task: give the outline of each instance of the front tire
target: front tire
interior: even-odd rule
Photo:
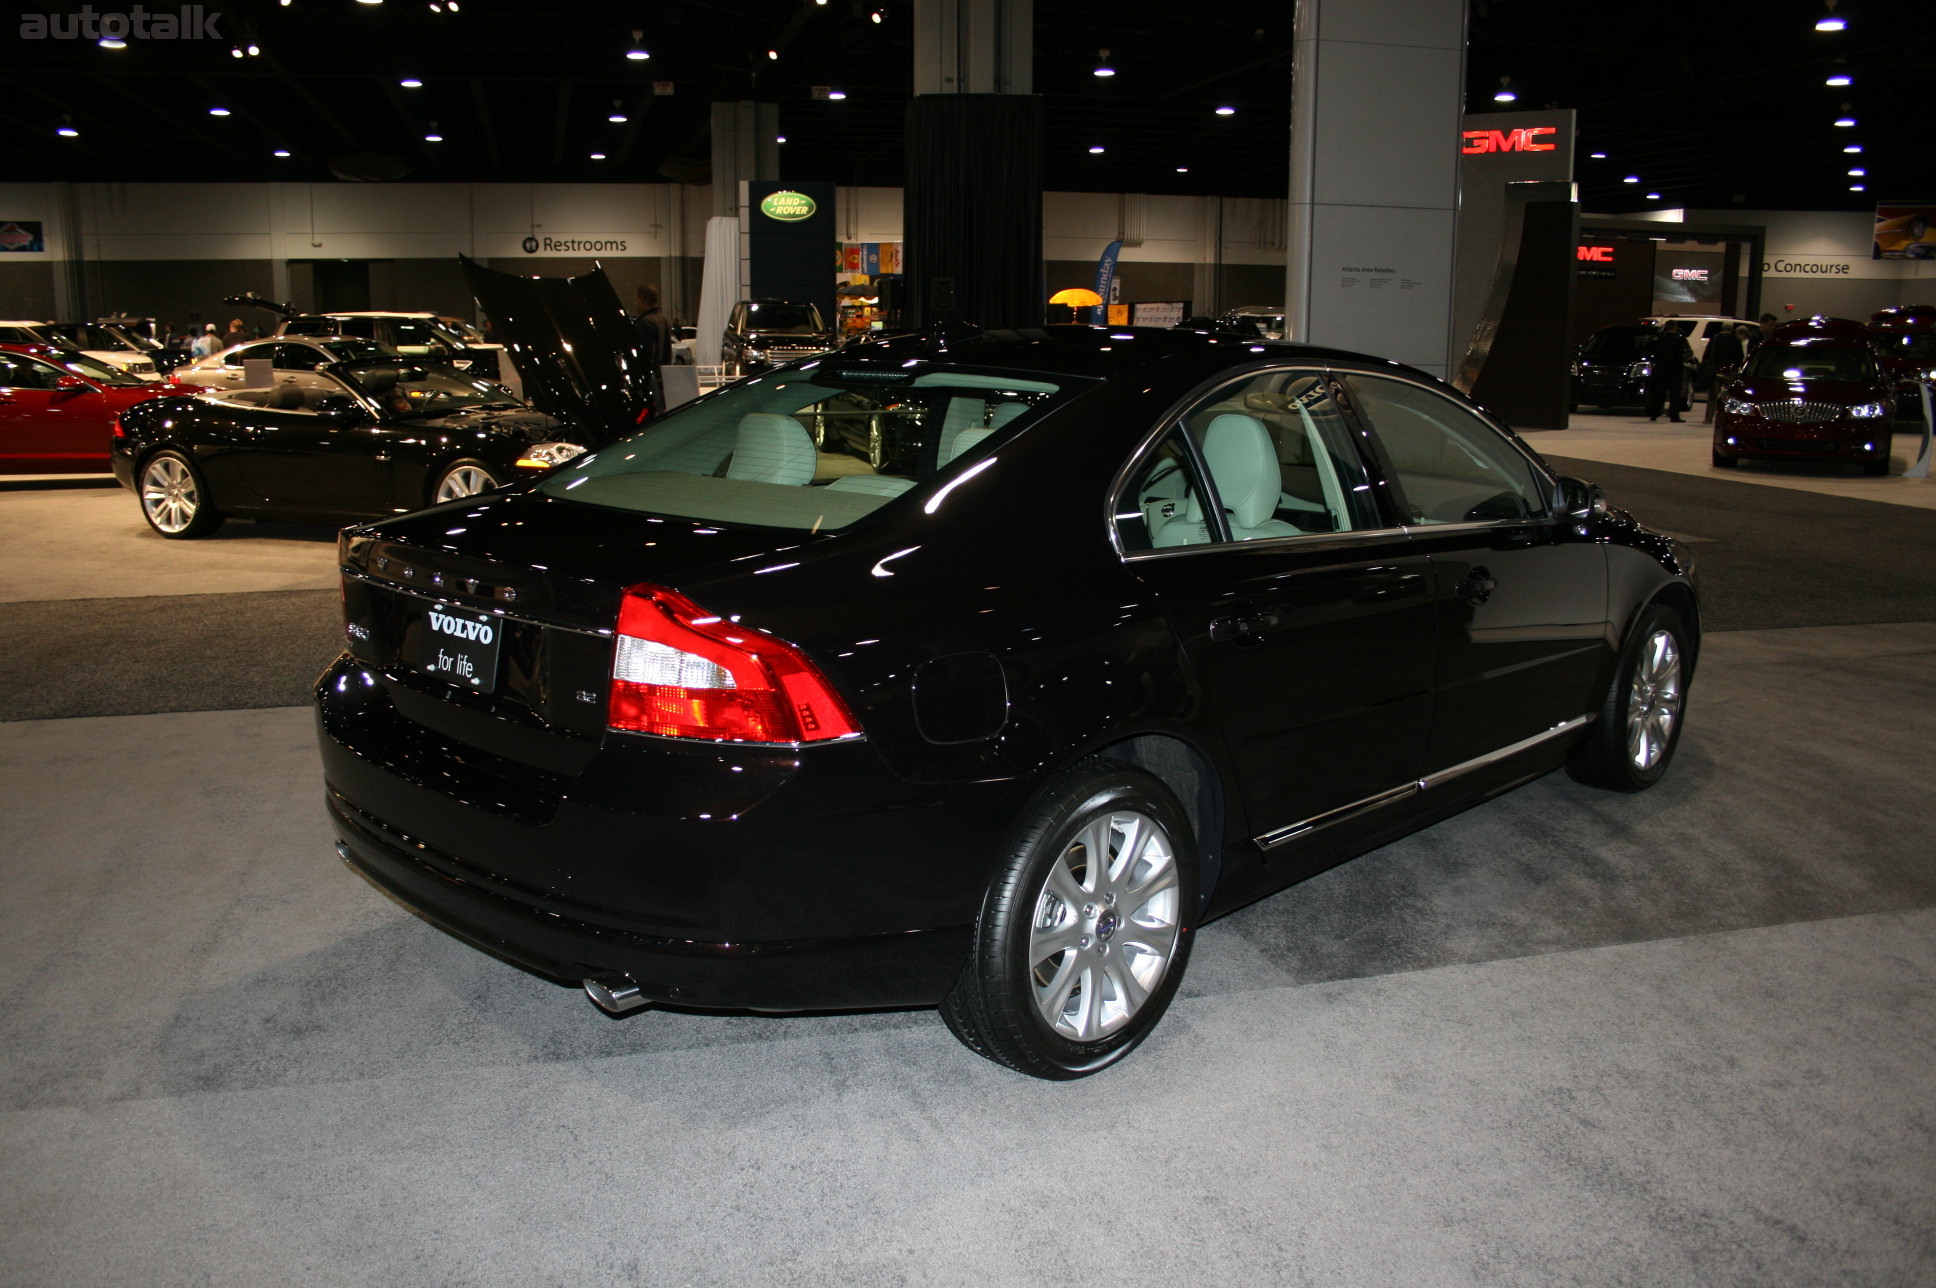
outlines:
[[[1712,463],[1714,468],[1734,468],[1738,463],[1738,457],[1725,456],[1716,449],[1712,453]]]
[[[502,482],[491,467],[482,461],[468,459],[454,462],[440,474],[431,494],[431,504],[463,499],[500,486]]]
[[[166,539],[190,539],[206,535],[220,527],[225,518],[212,504],[205,479],[190,457],[173,449],[164,449],[150,457],[142,466],[137,493],[144,517],[157,533]]]
[[[1689,669],[1686,628],[1679,616],[1657,604],[1645,610],[1622,651],[1610,689],[1588,738],[1575,751],[1566,766],[1572,778],[1588,785],[1623,792],[1637,792],[1653,786],[1664,775],[1677,746],[1682,723]]]
[[[973,956],[940,1009],[952,1032],[977,1053],[1025,1074],[1063,1081],[1093,1074],[1124,1058],[1153,1029],[1175,994],[1187,963],[1198,894],[1195,836],[1174,796],[1156,779],[1113,760],[1094,758],[1081,763],[1050,788],[1023,829],[984,900]]]

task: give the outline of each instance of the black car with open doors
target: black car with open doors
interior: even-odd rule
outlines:
[[[1438,381],[1393,363],[1326,349],[1183,331],[1053,327],[904,337],[862,344],[724,387],[536,480],[343,533],[346,649],[316,688],[327,803],[344,860],[426,920],[545,977],[576,982],[614,1013],[646,1004],[779,1011],[935,1005],[970,1048],[1036,1077],[1073,1078],[1110,1066],[1149,1033],[1176,992],[1197,930],[1218,915],[1564,765],[1584,781],[1627,792],[1656,783],[1672,757],[1701,630],[1687,552],[1547,467],[1514,435]],[[538,317],[528,280],[478,272],[479,300],[495,319]],[[556,317],[555,346],[590,340]]]

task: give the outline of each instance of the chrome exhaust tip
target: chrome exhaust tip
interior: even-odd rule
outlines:
[[[649,1005],[649,1000],[643,994],[639,985],[628,976],[620,974],[605,974],[584,979],[581,983],[586,994],[592,1002],[607,1013],[617,1015]]]

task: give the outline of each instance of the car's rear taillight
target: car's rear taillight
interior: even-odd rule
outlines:
[[[860,731],[850,712],[818,669],[795,646],[710,613],[677,592],[649,584],[628,588],[620,607],[607,724],[617,730],[696,739],[777,743],[818,742],[858,736]]]

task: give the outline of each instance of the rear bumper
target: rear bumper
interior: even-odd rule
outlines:
[[[319,731],[329,811],[346,862],[425,920],[525,968],[559,980],[626,974],[653,1000],[700,1007],[778,1011],[929,1005],[946,995],[970,951],[971,931],[1005,828],[981,800],[895,780],[865,741],[801,751],[630,737],[604,746],[465,714],[459,697],[440,701],[388,671],[345,655],[318,681]]]
[[[785,1012],[933,1005],[949,991],[971,950],[971,926],[851,939],[748,943],[722,943],[654,936],[561,917],[520,901],[480,873],[464,875],[462,862],[400,836],[332,791],[326,799],[340,858],[384,893],[440,929],[537,974],[571,984],[595,975],[616,974],[630,977],[651,1001],[691,1007]]]

